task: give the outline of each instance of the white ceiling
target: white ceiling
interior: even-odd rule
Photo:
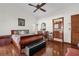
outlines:
[[[46,10],[46,12],[43,12],[39,10],[34,13],[33,12],[36,8],[28,5],[27,3],[11,3],[7,4],[3,3],[5,4],[0,4],[0,7],[6,6],[7,7],[12,7],[10,8],[15,7],[17,7],[18,9],[18,7],[22,9],[25,9],[27,14],[30,13],[28,14],[32,15],[37,19],[38,19],[50,16],[58,12],[60,12],[60,11],[65,9],[69,7],[73,7],[78,6],[79,8],[79,4],[72,4],[64,3],[66,4],[62,3],[48,3],[42,7],[42,8]],[[30,4],[36,5],[38,3],[32,3]]]

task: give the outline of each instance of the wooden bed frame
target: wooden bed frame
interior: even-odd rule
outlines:
[[[30,33],[27,34],[26,32],[25,36],[23,33],[21,37],[20,35],[20,44],[21,48],[26,48],[24,47],[31,43],[35,41],[39,41],[39,40],[43,39],[42,35],[38,34],[27,35]],[[12,35],[11,33],[12,36],[14,32],[14,31],[18,32],[21,31],[27,31],[29,30],[11,30]],[[17,33],[17,34],[18,34],[19,33]],[[23,37],[23,35],[24,35],[24,36]]]

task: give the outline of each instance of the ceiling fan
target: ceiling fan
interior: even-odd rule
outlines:
[[[43,3],[39,4],[39,2],[36,6],[31,4],[27,4],[36,8],[33,12],[35,12],[39,9],[44,12],[45,12],[47,11],[41,8],[42,7],[47,3]]]

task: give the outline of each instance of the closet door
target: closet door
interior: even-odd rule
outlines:
[[[75,15],[71,16],[71,43],[77,45],[79,42],[79,14],[77,15]]]

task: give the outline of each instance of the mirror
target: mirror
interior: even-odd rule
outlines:
[[[46,23],[42,23],[41,26],[41,30],[46,30]]]

